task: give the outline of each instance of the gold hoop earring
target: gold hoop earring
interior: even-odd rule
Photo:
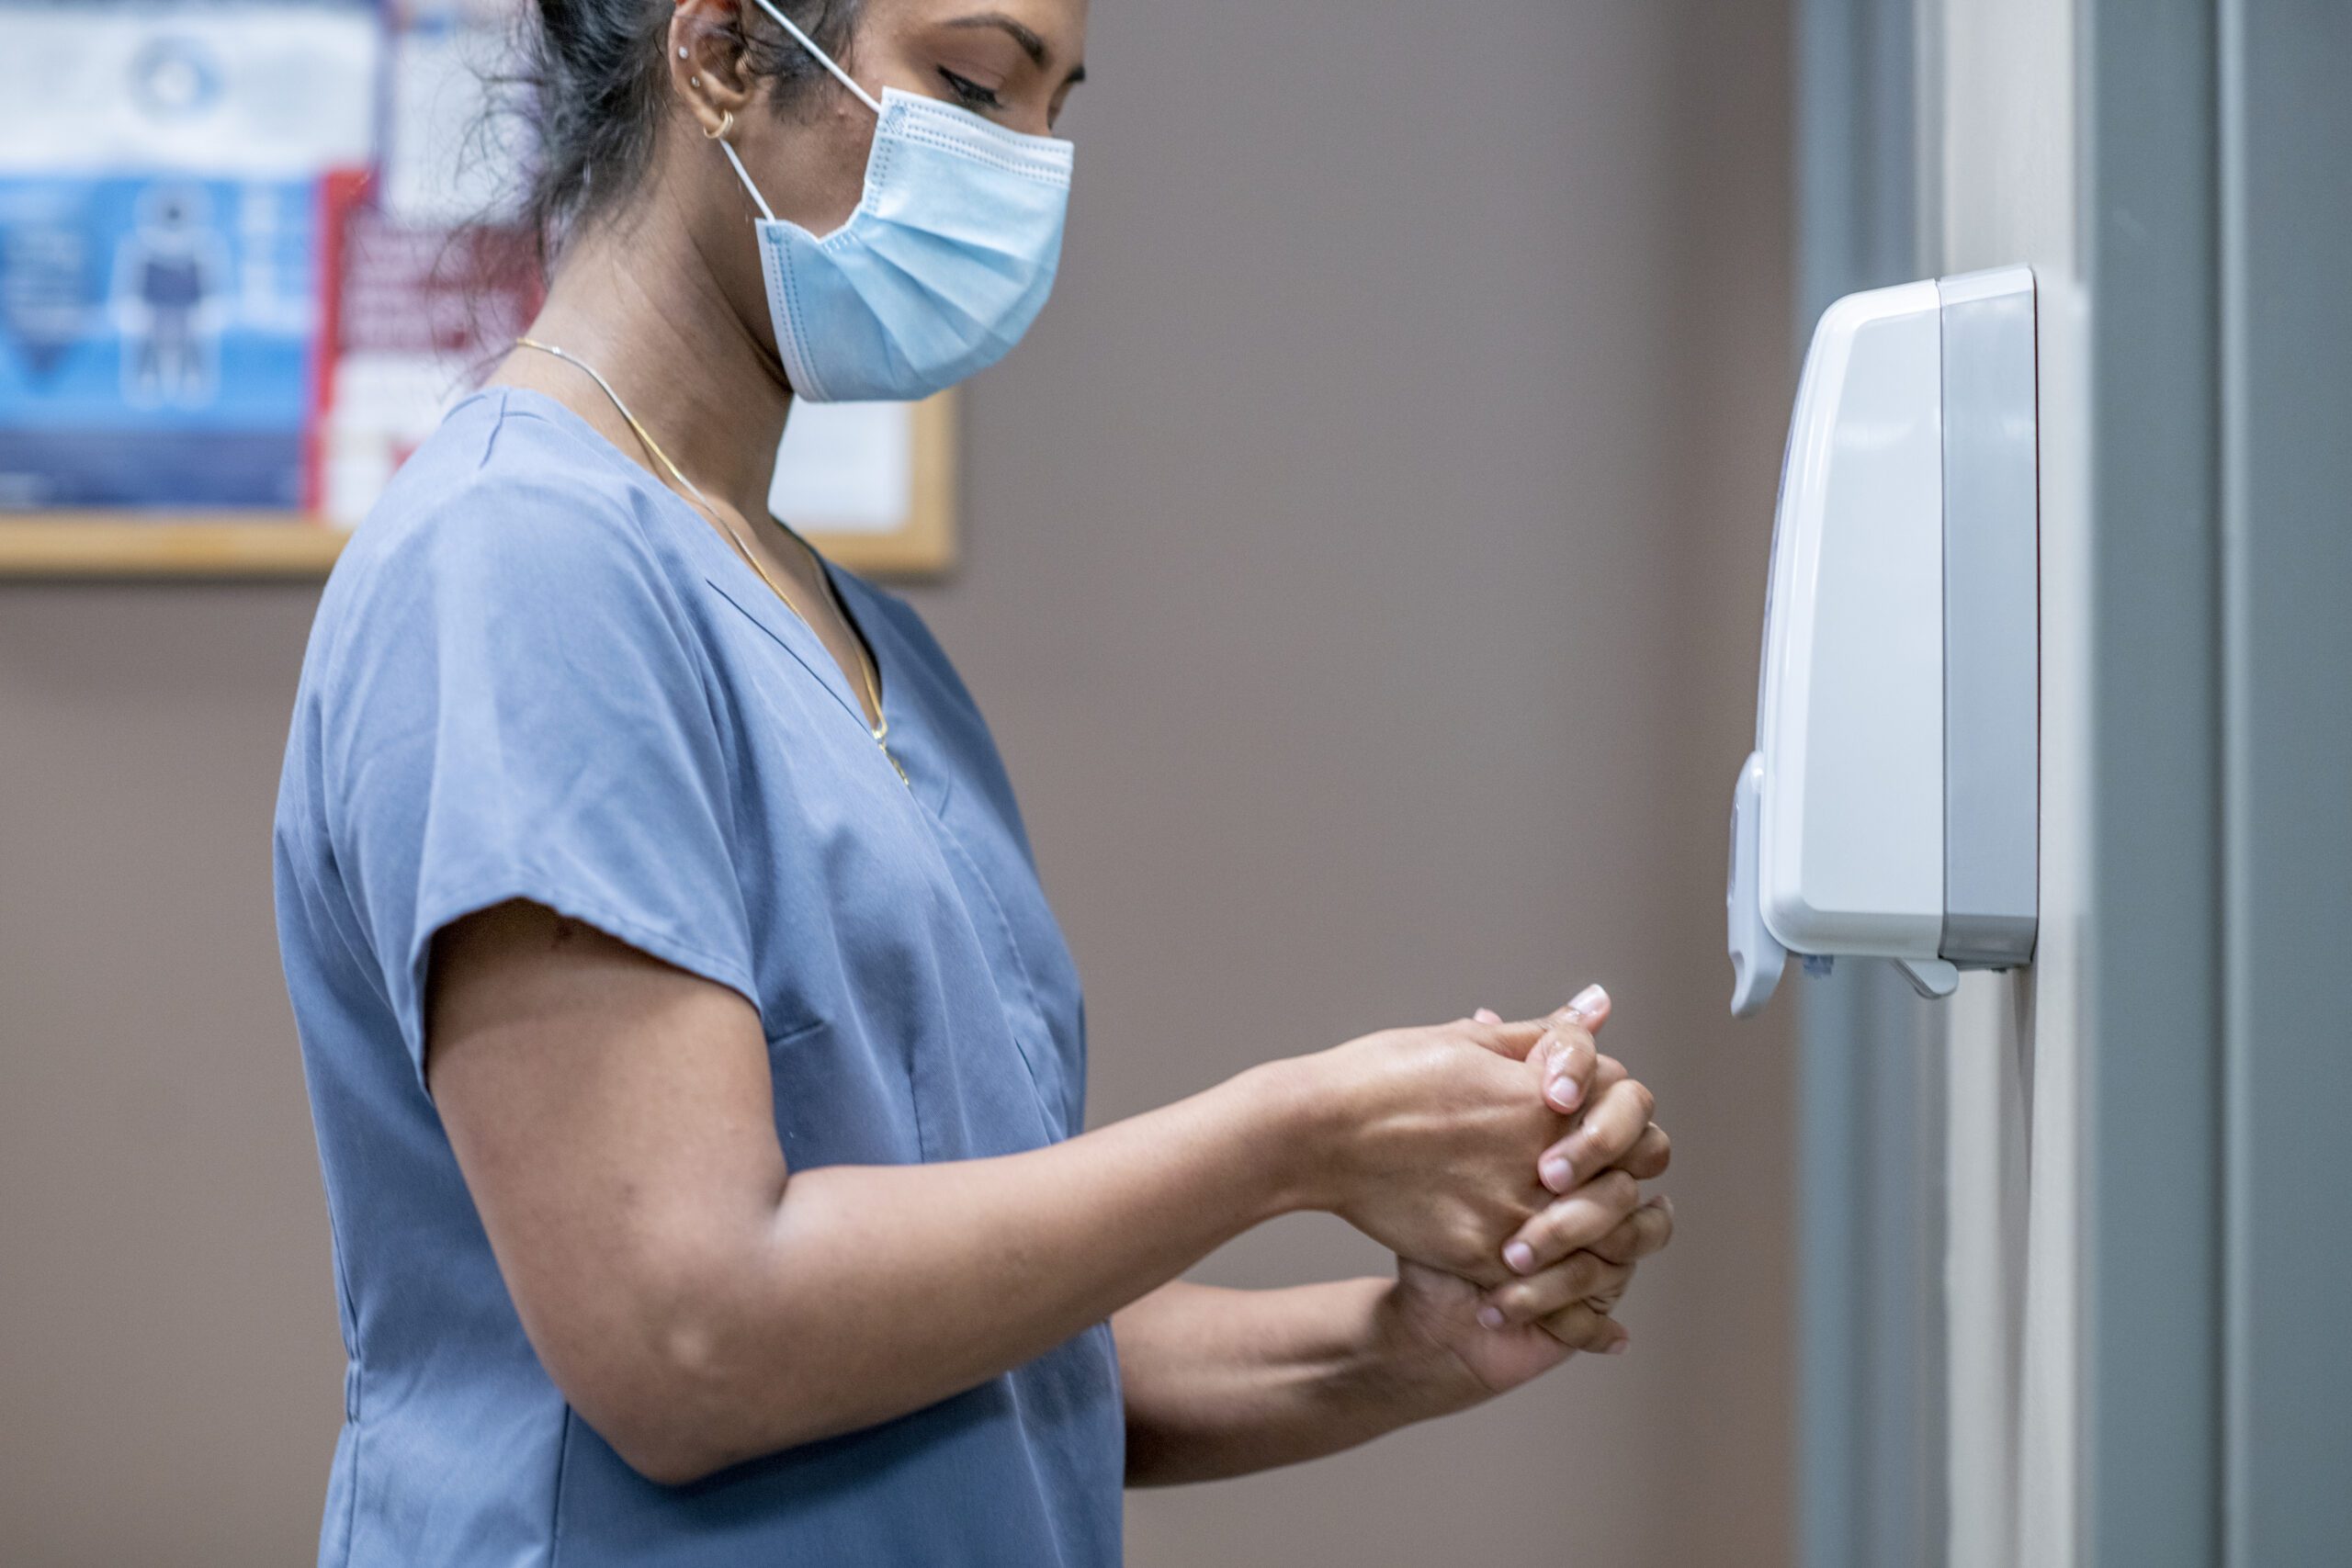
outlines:
[[[735,118],[731,110],[725,110],[719,127],[706,132],[707,141],[723,141],[730,134],[734,125]]]

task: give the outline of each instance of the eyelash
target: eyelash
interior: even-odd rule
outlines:
[[[997,90],[982,87],[941,67],[938,73],[958,98],[972,106],[989,108],[1002,108],[1002,103]]]

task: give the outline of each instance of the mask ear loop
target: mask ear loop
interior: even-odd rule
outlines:
[[[771,222],[775,221],[773,210],[751,178],[730,141],[722,138],[718,140],[722,150],[744,187],[757,207],[763,220]]]
[[[784,28],[815,59],[845,87],[878,117],[882,106],[831,58],[798,26],[786,16],[770,0],[755,0],[762,9]]]

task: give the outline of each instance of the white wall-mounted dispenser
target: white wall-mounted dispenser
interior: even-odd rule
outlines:
[[[1962,968],[2010,969],[2031,960],[2037,930],[2039,852],[2039,496],[2035,280],[2021,265],[1865,292],[1841,299],[1822,316],[1804,363],[1781,475],[1768,594],[1756,743],[1736,783],[1727,912],[1736,1015],[1751,1016],[1769,999],[1792,953],[1816,971],[1843,955],[1892,959],[1924,996],[1949,997]]]

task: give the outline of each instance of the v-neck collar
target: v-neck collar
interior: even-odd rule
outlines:
[[[525,399],[527,412],[539,412],[575,436],[660,502],[674,508],[703,552],[705,582],[761,627],[831,694],[870,739],[875,730],[849,678],[810,623],[790,608],[710,519],[640,465],[631,461],[594,427],[560,400],[529,388],[500,386],[484,389],[504,400]],[[810,547],[852,637],[863,646],[875,673],[876,709],[887,725],[894,723],[888,700],[892,687],[881,649],[850,604],[849,585],[831,561]]]
[[[810,625],[783,603],[775,591],[721,540],[721,551],[734,569],[724,581],[717,570],[706,570],[706,583],[770,635],[827,690],[870,739],[875,729],[847,674]],[[844,595],[842,612],[852,632],[864,645],[876,671],[876,702],[885,721],[892,719],[888,701],[890,687],[881,651],[847,608]],[[832,566],[819,557],[820,568],[831,574]],[[695,515],[706,533],[711,533],[708,523]]]

